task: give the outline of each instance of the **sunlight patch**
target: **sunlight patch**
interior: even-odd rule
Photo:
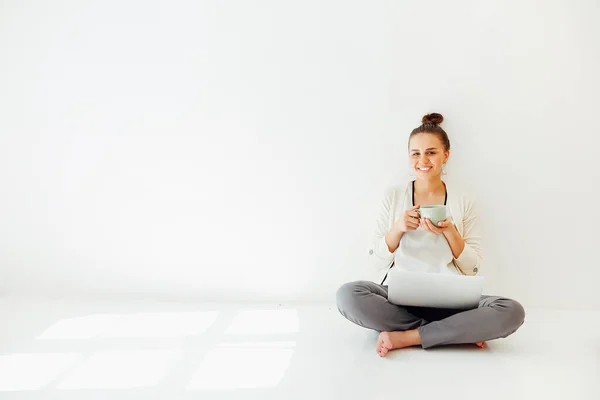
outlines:
[[[37,390],[41,389],[53,381],[60,373],[73,364],[74,364],[80,355],[76,353],[37,353],[33,354],[22,354],[0,355],[0,391],[22,391]]]
[[[86,316],[60,320],[40,335],[36,339],[57,339],[61,340],[68,339],[117,338],[176,338],[194,335],[205,332],[215,321],[218,315],[217,310],[207,312],[149,312],[126,314],[94,314]]]
[[[175,360],[177,352],[168,350],[140,350],[138,351],[113,351],[94,354],[79,368],[75,370],[60,383],[56,388],[65,390],[74,389],[127,389],[154,386],[165,376]]]
[[[186,390],[225,390],[275,387],[279,384],[289,366],[296,342],[267,342],[263,343],[224,344],[209,352],[199,368],[193,375]]]

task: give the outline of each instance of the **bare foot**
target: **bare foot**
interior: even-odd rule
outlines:
[[[379,336],[376,348],[376,350],[380,357],[382,357],[386,355],[393,347],[389,332],[382,332]]]
[[[420,344],[420,337],[417,330],[412,330],[410,331],[384,332],[380,333],[376,349],[377,353],[383,358],[390,350],[395,349],[412,346]]]
[[[478,343],[474,343],[479,347],[483,349],[484,348],[485,348],[486,345],[485,342],[476,342]]]

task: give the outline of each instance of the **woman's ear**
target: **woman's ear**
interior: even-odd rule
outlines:
[[[445,154],[445,158],[444,163],[447,163],[450,156],[450,150],[446,150],[444,154]]]

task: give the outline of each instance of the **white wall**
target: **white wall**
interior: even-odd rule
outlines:
[[[593,294],[600,276],[596,240],[600,210],[589,206],[598,198],[600,158],[597,120],[600,60],[599,2],[471,1],[398,2],[394,1],[75,1],[56,2],[4,0],[0,5],[0,285],[3,293],[81,293],[182,298],[332,300],[338,284],[358,278],[367,261],[367,240],[384,187],[407,179],[406,138],[426,111],[444,113],[454,149],[449,167],[449,179],[466,182],[480,198],[486,222],[488,291],[515,297],[528,306],[599,308],[600,299]]]

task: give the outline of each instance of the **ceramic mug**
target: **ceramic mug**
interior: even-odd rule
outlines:
[[[432,205],[430,206],[422,206],[415,211],[419,212],[421,218],[425,218],[430,220],[434,226],[439,227],[438,223],[445,220],[447,218],[446,211],[446,206],[442,205]]]

